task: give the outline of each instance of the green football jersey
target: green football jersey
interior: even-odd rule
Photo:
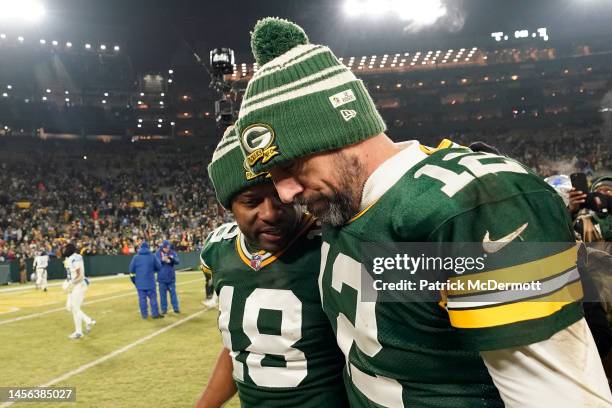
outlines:
[[[326,226],[323,231],[322,262],[320,281],[323,307],[331,322],[341,349],[347,357],[345,376],[351,407],[502,407],[503,403],[478,351],[516,347],[545,340],[582,317],[580,283],[576,275],[576,251],[569,219],[562,201],[554,190],[523,166],[508,158],[457,147],[430,149],[408,141],[401,152],[377,169],[364,186],[363,210],[340,229]],[[513,257],[504,257],[500,250],[494,269],[481,271],[482,278],[504,279],[509,276],[521,282],[560,276],[566,282],[534,302],[529,302],[518,294],[501,302],[462,302],[465,293],[440,293],[439,302],[381,302],[364,302],[362,296],[370,278],[362,279],[362,266],[366,261],[360,245],[365,242],[459,242],[484,243],[483,237],[502,237],[513,231],[522,242],[557,242],[551,253]],[[574,301],[557,301],[558,291],[568,291]],[[465,279],[471,274],[467,272],[447,279]]]
[[[244,238],[235,223],[225,224],[209,235],[201,255],[203,269],[212,271],[214,287],[219,297],[219,326],[225,347],[229,350],[233,363],[233,375],[243,407],[343,407],[348,405],[342,374],[344,358],[336,343],[334,334],[322,309],[317,280],[320,263],[321,234],[312,216],[305,216],[295,236],[286,249],[275,254],[265,253],[250,254]]]

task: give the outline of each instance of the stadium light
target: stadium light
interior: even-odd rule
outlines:
[[[172,75],[174,72],[171,68],[169,71],[168,69],[168,74]]]
[[[12,89],[12,85],[8,84],[10,85],[7,85],[7,89],[11,90]]]
[[[0,35],[0,39],[6,39],[6,34],[2,33]]]
[[[58,45],[58,41],[57,40],[53,40],[52,43],[53,46],[57,46]]]
[[[45,45],[46,44],[46,40],[44,39],[40,39],[40,41],[39,41],[41,45]]]
[[[91,49],[91,44],[87,43],[86,45],[85,43],[85,48],[87,49]]]
[[[23,43],[24,41],[24,37],[22,36],[20,36],[17,38],[20,43]]]
[[[67,48],[71,48],[72,47],[72,43],[71,42],[67,42],[66,45]]]
[[[0,20],[4,20],[10,22],[21,21],[29,23],[35,23],[41,21],[45,14],[45,8],[39,1],[33,0],[0,0]]]
[[[414,26],[427,26],[433,24],[440,18],[447,14],[447,9],[441,0],[431,0],[427,1],[413,0],[347,0],[343,6],[345,14],[350,17],[358,17],[362,16],[377,17],[386,14],[392,14],[397,16],[400,20],[407,21]]]
[[[106,104],[108,102],[106,100],[102,100],[102,104]]]
[[[115,45],[113,49],[117,52],[120,51],[120,46],[116,45]]]
[[[106,45],[102,44],[100,47],[100,50],[105,51],[107,49]]]
[[[50,89],[46,89],[46,93],[51,93],[51,90]]]
[[[42,99],[42,101],[47,101],[47,97],[45,96],[43,96]]]
[[[109,96],[108,92],[104,92],[104,96],[107,97]]]
[[[4,92],[3,91],[2,96],[6,98],[7,96],[8,98],[8,93]]]

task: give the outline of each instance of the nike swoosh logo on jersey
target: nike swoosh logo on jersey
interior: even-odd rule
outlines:
[[[491,241],[489,231],[487,231],[483,239],[483,248],[486,253],[493,253],[497,252],[503,248],[508,244],[519,236],[527,227],[529,223],[525,223],[514,231],[507,235],[499,239]]]

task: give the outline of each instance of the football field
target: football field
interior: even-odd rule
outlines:
[[[14,285],[0,288],[0,387],[76,387],[77,403],[0,403],[0,408],[8,407],[192,407],[208,379],[221,346],[221,338],[217,326],[217,310],[206,310],[200,302],[204,299],[202,272],[177,272],[177,289],[181,310],[180,314],[169,312],[166,318],[157,320],[141,320],[139,312],[136,290],[127,276],[92,279],[82,310],[98,322],[90,334],[79,340],[70,340],[67,336],[74,331],[72,316],[65,308],[66,295],[61,288],[61,282],[51,281],[48,292],[37,291],[31,286]],[[226,406],[235,407],[240,406],[236,398]]]

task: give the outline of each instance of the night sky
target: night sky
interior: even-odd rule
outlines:
[[[47,18],[38,27],[23,27],[23,33],[64,39],[118,42],[128,51],[137,71],[162,70],[170,66],[191,63],[192,59],[189,49],[193,47],[205,58],[210,49],[221,46],[232,47],[236,52],[238,62],[252,62],[249,47],[249,33],[258,18],[272,15],[291,19],[304,27],[313,43],[327,44],[340,56],[397,52],[434,47],[454,46],[460,43],[470,47],[475,39],[486,39],[491,32],[548,27],[551,38],[557,41],[569,41],[584,37],[612,35],[612,0],[448,0],[455,13],[464,21],[460,27],[450,31],[447,24],[440,24],[416,33],[405,30],[405,23],[391,17],[375,20],[363,18],[348,18],[342,8],[344,1],[306,0],[253,0],[245,1],[167,0],[42,0],[47,9]]]

